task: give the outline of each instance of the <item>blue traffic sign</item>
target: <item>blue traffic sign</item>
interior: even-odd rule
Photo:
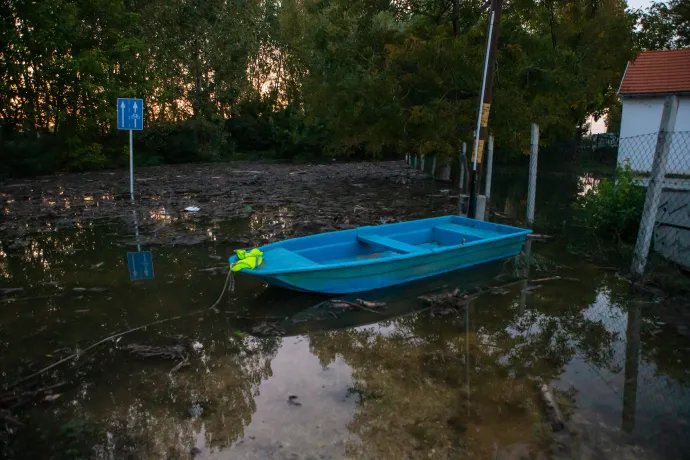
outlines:
[[[152,255],[150,251],[145,251],[141,252],[128,252],[127,256],[130,278],[132,281],[137,280],[153,279],[154,277]]]
[[[143,114],[144,108],[142,99],[117,98],[117,116],[118,130],[143,130]]]

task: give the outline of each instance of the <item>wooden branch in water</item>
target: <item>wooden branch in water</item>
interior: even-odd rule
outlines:
[[[358,309],[371,312],[377,314],[382,314],[381,312],[374,310],[363,305],[364,301],[358,299],[356,302],[352,302],[340,299],[336,299],[329,302],[334,305],[339,303]],[[385,303],[379,302],[372,302],[372,304],[385,305]]]
[[[548,281],[558,280],[571,281],[581,281],[577,278],[569,277],[556,276],[552,276],[550,277],[542,278],[531,280],[529,281],[536,283]]]
[[[544,240],[552,239],[553,237],[549,235],[541,234],[529,234],[528,233],[527,238],[531,239]]]
[[[183,360],[180,361],[177,365],[172,368],[169,374],[171,374],[177,371],[181,368],[185,366],[189,365],[189,361],[187,356],[185,356]]]
[[[0,419],[13,424],[17,426],[24,426],[24,424],[20,421],[11,415],[10,415],[9,411],[3,410],[1,411],[0,412]]]

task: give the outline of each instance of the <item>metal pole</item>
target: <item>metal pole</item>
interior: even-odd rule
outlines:
[[[465,173],[464,162],[464,158],[466,158],[467,146],[466,142],[462,142],[462,149],[460,159],[460,166],[459,170],[460,174],[459,181],[459,185],[461,193],[462,193],[464,185]]]
[[[529,166],[529,178],[527,204],[527,215],[526,215],[528,226],[531,228],[534,222],[536,191],[537,167],[538,153],[539,131],[538,125],[533,122],[531,129],[530,161]]]
[[[643,275],[646,264],[661,197],[666,170],[667,162],[671,146],[673,132],[675,128],[676,117],[678,110],[678,96],[667,96],[663,108],[660,128],[658,133],[650,180],[647,189],[644,207],[637,238],[631,269],[634,275]]]
[[[139,231],[138,224],[138,220],[136,212],[136,209],[132,209],[134,221],[135,231],[138,251],[141,252],[141,247]]]
[[[492,98],[492,85],[498,39],[500,32],[500,24],[502,8],[502,0],[491,0],[491,5],[492,9],[491,14],[487,42],[487,49],[484,67],[480,104],[475,135],[475,143],[473,165],[473,169],[469,179],[469,192],[470,196],[469,203],[468,216],[474,218],[476,214],[476,200],[478,183],[481,172],[481,165],[483,153],[484,141],[487,135],[488,123]],[[479,171],[477,166],[479,162]]]
[[[485,60],[483,70],[483,75],[480,98],[479,108],[477,120],[477,125],[475,135],[474,157],[473,166],[473,171],[476,171],[477,167],[477,160],[478,154],[480,133],[484,102],[484,98],[486,87],[486,80],[489,61],[490,49],[494,23],[495,11],[492,10],[490,18],[489,33],[488,32]]]
[[[487,158],[487,163],[485,189],[485,194],[487,202],[490,200],[490,196],[492,175],[493,157],[494,141],[494,137],[490,136],[488,141]]]
[[[129,130],[129,152],[130,158],[129,156],[130,162],[130,196],[132,203],[134,200],[134,175],[133,152],[133,130]]]

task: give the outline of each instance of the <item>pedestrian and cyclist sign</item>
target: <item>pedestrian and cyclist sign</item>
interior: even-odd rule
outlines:
[[[143,99],[118,98],[117,103],[117,116],[118,130],[143,130]]]

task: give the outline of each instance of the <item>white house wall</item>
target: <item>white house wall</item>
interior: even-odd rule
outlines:
[[[652,97],[648,98],[623,98],[620,140],[618,155],[618,165],[629,158],[632,169],[638,172],[650,172],[651,170],[657,134],[659,129],[664,101],[664,97]],[[681,97],[674,131],[689,133],[683,135],[683,142],[673,142],[669,157],[667,174],[675,174],[690,175],[690,112],[690,97]]]

